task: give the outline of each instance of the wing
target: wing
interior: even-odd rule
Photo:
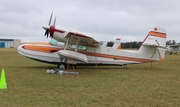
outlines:
[[[65,36],[66,38],[70,37],[71,41],[69,42],[72,44],[76,44],[76,43],[78,40],[78,44],[81,45],[86,46],[97,47],[100,43],[91,37],[81,33],[73,32],[67,32]]]

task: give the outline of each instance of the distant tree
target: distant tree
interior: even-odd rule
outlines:
[[[172,41],[171,40],[167,40],[166,43],[166,45],[171,45],[172,43]]]
[[[138,49],[142,44],[142,42],[138,42]]]
[[[131,43],[130,42],[126,42],[124,46],[124,48],[131,48]]]
[[[138,42],[136,41],[135,40],[132,44],[132,48],[138,48]]]
[[[174,40],[167,40],[166,43],[166,45],[169,45],[176,44],[176,41]]]
[[[172,44],[176,44],[176,41],[174,39]]]
[[[129,42],[121,43],[122,48],[137,48],[135,49],[139,48],[140,45],[141,47],[142,42],[139,42],[135,41],[133,42]]]

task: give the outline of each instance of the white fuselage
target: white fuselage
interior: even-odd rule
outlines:
[[[121,65],[127,64],[134,63],[153,62],[157,60],[159,56],[154,56],[151,58],[152,55],[155,50],[155,49],[150,50],[149,53],[150,54],[141,54],[137,51],[124,50],[120,50],[109,47],[106,47],[102,45],[100,45],[99,48],[87,47],[87,50],[79,50],[75,53],[79,53],[85,55],[87,58],[87,62],[84,62],[83,60],[76,58],[72,58],[72,60],[69,59],[68,63],[81,64],[109,64],[114,65],[112,64]],[[58,54],[59,51],[64,50],[63,47],[53,46],[49,45],[35,44],[23,44],[18,47],[18,52],[23,55],[29,58],[43,62],[55,64],[57,64],[61,62],[60,58],[62,58],[61,55]],[[70,52],[74,52],[76,50],[74,49],[66,49]],[[78,57],[81,58],[81,56]],[[69,57],[71,57],[70,55]]]
[[[151,62],[164,60],[165,55],[166,31],[162,28],[159,27],[154,29],[153,31],[150,31],[144,40],[141,46],[138,50],[133,51],[120,49],[119,46],[118,42],[114,46],[116,47],[114,47],[110,45],[104,45],[98,42],[91,37],[88,36],[82,33],[81,33],[74,31],[68,31],[60,29],[54,26],[50,26],[50,36],[54,39],[60,42],[64,42],[64,46],[56,46],[48,44],[30,44],[32,43],[22,44],[22,45],[18,47],[18,52],[23,55],[30,58],[40,61],[50,63],[56,63],[54,64],[65,62],[65,63],[76,64],[99,64],[122,65],[133,64]]]

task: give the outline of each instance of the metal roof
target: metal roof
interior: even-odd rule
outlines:
[[[0,39],[0,41],[14,41],[14,39]]]

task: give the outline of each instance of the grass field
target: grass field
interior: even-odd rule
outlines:
[[[76,67],[76,71],[80,73],[78,76],[70,75],[69,76],[63,75],[47,74],[46,71],[48,69],[56,69],[55,65],[46,64],[34,61],[18,54],[17,49],[0,49],[0,69],[4,68],[6,76],[7,85],[7,89],[0,90],[0,107],[104,107],[108,106],[113,107],[179,107],[180,105],[180,55],[172,55],[166,54],[165,60],[161,62],[157,62],[153,63],[154,69],[151,69],[151,65],[150,63],[131,65],[127,65],[128,69],[123,69],[123,67],[117,66],[105,66],[96,68],[93,66],[82,66]]]

